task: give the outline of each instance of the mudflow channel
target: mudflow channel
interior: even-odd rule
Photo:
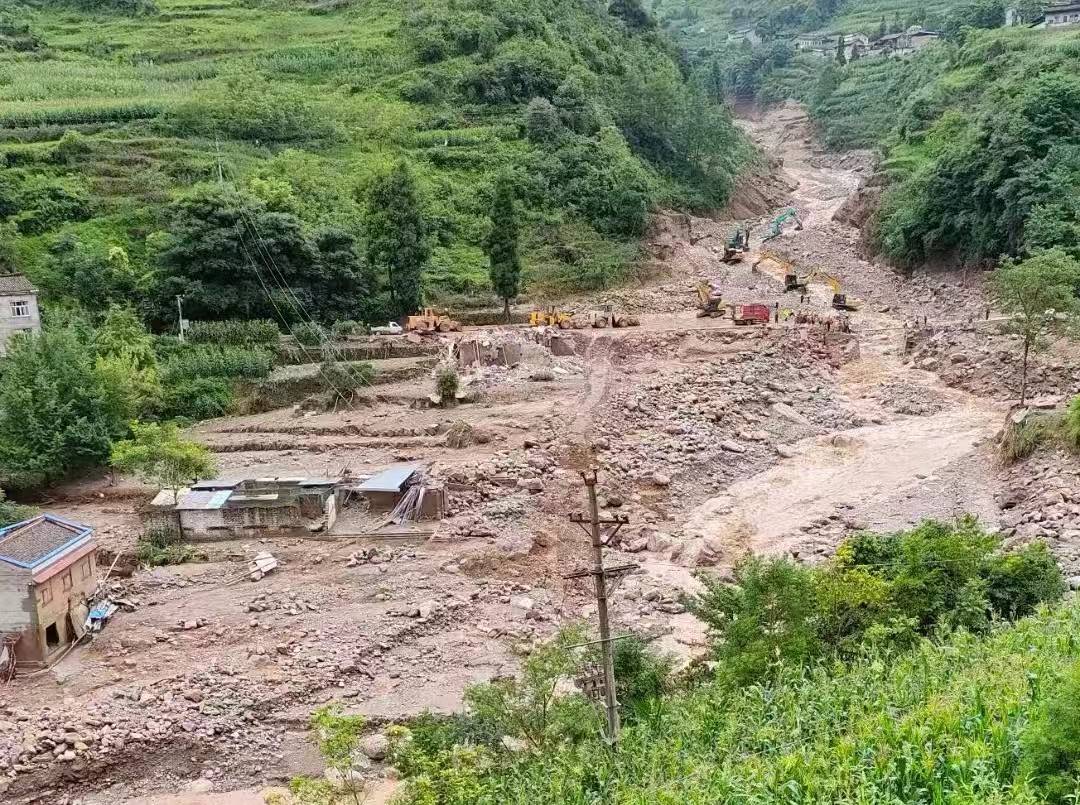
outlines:
[[[969,512],[994,525],[997,509],[993,500],[992,459],[987,445],[1002,422],[1003,410],[990,402],[944,387],[935,375],[905,366],[902,353],[903,325],[896,316],[873,312],[874,300],[866,298],[863,310],[853,316],[853,326],[860,335],[860,359],[841,368],[841,385],[857,407],[880,384],[910,384],[916,394],[934,395],[944,406],[936,414],[920,417],[901,417],[823,437],[810,438],[796,445],[794,455],[765,471],[735,483],[723,493],[705,501],[687,516],[685,535],[711,538],[724,547],[723,556],[736,556],[748,550],[767,555],[803,550],[814,526],[842,512],[845,520],[861,527],[889,530],[902,528],[926,516],[950,517]],[[838,239],[822,232],[841,203],[860,185],[856,171],[826,166],[829,160],[815,160],[809,128],[803,111],[786,106],[756,121],[743,121],[744,127],[763,148],[782,158],[785,176],[793,186],[792,203],[801,212],[805,229],[794,236],[799,239],[829,237],[841,260],[858,261],[847,239]]]

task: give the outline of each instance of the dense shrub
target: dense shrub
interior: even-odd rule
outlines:
[[[139,537],[136,543],[135,556],[140,565],[155,567],[181,564],[195,560],[199,555],[195,548],[189,544],[182,542],[180,538],[171,531],[161,530],[151,530]]]
[[[316,108],[310,94],[291,84],[269,80],[259,73],[250,72],[231,76],[210,85],[199,94],[176,106],[168,118],[178,133],[214,137],[218,136],[251,141],[289,142],[334,138],[339,131],[330,116]]]
[[[1036,709],[1022,736],[1023,768],[1034,780],[1048,803],[1075,802],[1080,790],[1080,662],[1067,670],[1062,679],[1056,680]]]
[[[297,342],[303,346],[312,347],[317,347],[328,340],[326,329],[315,323],[304,322],[296,325],[290,329]]]
[[[234,396],[231,382],[225,378],[215,377],[198,377],[175,381],[164,388],[161,406],[163,417],[176,417],[196,421],[218,417],[229,413],[233,406]]]
[[[1042,545],[1002,552],[999,540],[981,530],[973,519],[965,518],[950,524],[928,521],[909,531],[891,535],[866,533],[855,535],[839,547],[836,558],[823,566],[805,567],[784,559],[747,558],[736,567],[734,585],[703,575],[704,591],[688,600],[691,609],[710,629],[712,650],[726,679],[743,685],[774,677],[783,667],[802,666],[821,656],[856,656],[876,644],[899,649],[942,627],[986,632],[995,618],[1013,619],[1031,614],[1039,604],[1059,599],[1065,590],[1061,569]]]

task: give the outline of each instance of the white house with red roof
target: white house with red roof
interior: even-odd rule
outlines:
[[[0,529],[0,638],[0,642],[12,645],[18,666],[44,667],[59,659],[70,645],[82,635],[86,614],[86,600],[96,587],[96,541],[91,527],[50,514],[43,515]]]

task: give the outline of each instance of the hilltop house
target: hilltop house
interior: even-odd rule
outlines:
[[[1080,2],[1067,3],[1051,5],[1045,8],[1043,12],[1046,27],[1053,27],[1065,25],[1075,25],[1080,24]]]
[[[20,332],[40,332],[40,317],[37,299],[37,291],[22,274],[3,273],[3,267],[0,263],[0,356],[5,355],[7,343],[12,336]]]
[[[792,43],[796,51],[817,56],[824,59],[835,58],[840,37],[843,36],[845,58],[850,60],[854,51],[858,50],[861,55],[867,52],[869,41],[866,35],[859,33],[843,35],[839,33],[818,31],[797,35]]]
[[[13,645],[16,660],[19,666],[45,667],[61,657],[68,646],[82,635],[87,614],[86,601],[96,587],[96,542],[91,528],[50,514],[43,515],[0,529],[0,644]]]

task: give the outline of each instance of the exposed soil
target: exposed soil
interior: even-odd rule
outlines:
[[[613,613],[620,629],[638,631],[684,659],[700,649],[704,631],[677,601],[698,567],[730,568],[746,550],[820,559],[854,529],[900,530],[924,518],[972,512],[1019,540],[1053,534],[1052,548],[1068,562],[1080,561],[1070,525],[1080,511],[1054,458],[1019,492],[1020,477],[995,465],[992,442],[1008,410],[1007,401],[971,380],[943,381],[941,370],[962,365],[946,347],[927,353],[926,339],[992,339],[978,277],[905,277],[858,257],[859,232],[835,214],[872,171],[869,154],[830,155],[816,149],[804,112],[791,104],[744,124],[771,158],[776,174],[729,209],[731,219],[704,219],[673,213],[660,216],[647,244],[652,255],[648,281],[579,302],[582,309],[601,301],[641,315],[639,328],[570,331],[576,354],[557,358],[518,327],[470,328],[466,336],[522,341],[522,364],[471,371],[464,379],[468,402],[449,409],[431,407],[430,360],[387,350],[389,369],[405,368],[421,377],[373,385],[342,410],[313,414],[289,408],[202,423],[191,432],[216,453],[224,477],[360,474],[400,461],[424,461],[432,477],[449,483],[448,516],[415,541],[376,541],[365,535],[377,518],[350,507],[332,532],[314,539],[263,539],[202,545],[208,560],[109,581],[134,606],[117,614],[100,636],[39,677],[20,676],[4,688],[0,710],[0,793],[10,802],[247,805],[262,787],[323,770],[305,732],[310,710],[330,701],[369,717],[372,727],[422,711],[459,709],[466,686],[516,669],[515,645],[542,639],[564,622],[596,614],[587,583],[562,578],[587,562],[587,541],[565,515],[585,505],[578,470],[599,465],[603,512],[630,515],[608,559],[640,564],[613,592]],[[137,511],[153,490],[103,479],[57,491],[55,510],[96,526],[103,545],[130,553],[141,530]],[[696,285],[710,279],[729,301],[762,303],[814,315],[820,323],[796,325],[794,317],[759,329],[696,316]],[[750,270],[765,248],[793,261],[801,275],[824,268],[861,307],[849,316],[851,332],[839,332],[829,283],[814,280],[806,300],[785,288],[774,264]],[[753,227],[752,252],[741,264],[723,265],[718,256],[737,215]],[[805,227],[760,244],[770,216],[793,205]],[[283,565],[258,583],[243,579],[247,559],[269,549]],[[383,797],[391,790],[379,761],[358,758],[358,767]],[[451,448],[446,432],[459,421],[471,427],[473,443]],[[1047,370],[1041,383],[1064,394],[1071,375]]]

